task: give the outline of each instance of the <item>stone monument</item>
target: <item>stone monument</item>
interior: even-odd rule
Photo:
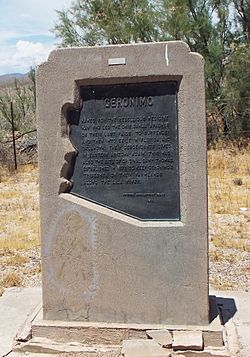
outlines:
[[[51,53],[47,62],[39,67],[37,78],[37,105],[39,152],[43,294],[43,315],[45,320],[57,320],[120,323],[188,325],[207,325],[209,321],[208,289],[207,235],[206,131],[204,89],[204,61],[200,55],[191,52],[185,42],[168,42],[86,48],[57,49]]]

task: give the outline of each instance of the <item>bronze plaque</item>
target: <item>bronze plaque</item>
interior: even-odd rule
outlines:
[[[180,220],[178,133],[177,108],[177,96],[178,86],[176,82],[154,82],[148,83],[104,85],[81,87],[80,92],[83,103],[80,112],[68,112],[68,119],[70,130],[70,139],[77,152],[72,180],[73,185],[70,193],[142,220]]]

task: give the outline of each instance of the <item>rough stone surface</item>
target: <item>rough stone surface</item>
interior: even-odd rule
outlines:
[[[204,347],[212,346],[217,347],[222,347],[224,344],[223,338],[223,334],[222,327],[220,331],[203,331],[203,339]]]
[[[214,348],[209,348],[202,351],[190,351],[192,350],[186,351],[181,351],[173,353],[171,357],[213,357],[234,357],[234,355],[230,355],[226,349],[224,348],[220,348],[212,349]]]
[[[41,300],[41,288],[10,288],[5,290],[4,294],[0,298],[0,356],[4,356],[9,354],[12,348],[13,341],[18,330],[20,326],[24,325],[25,320],[29,318],[38,304]],[[29,325],[30,328],[30,322]]]
[[[42,320],[42,313],[40,313],[32,323],[32,334],[36,337],[45,337],[50,336],[51,339],[59,342],[62,341],[84,341],[85,345],[91,346],[95,344],[106,345],[121,345],[123,340],[132,339],[147,339],[147,331],[152,330],[156,331],[165,329],[171,331],[171,335],[175,329],[184,331],[189,330],[193,331],[202,330],[204,335],[206,336],[206,342],[208,346],[218,346],[217,339],[213,338],[215,334],[222,341],[223,330],[218,317],[211,325],[205,326],[185,326],[177,325],[175,326],[167,325],[118,323],[90,322],[74,321]],[[216,344],[212,345],[215,340]],[[222,342],[219,346],[223,346]]]
[[[15,345],[13,349],[14,352],[22,352],[45,353],[50,353],[54,354],[63,353],[77,352],[88,353],[106,352],[113,351],[118,351],[121,349],[117,346],[112,348],[98,346],[94,346],[90,347],[85,345],[78,342],[71,342],[67,343],[59,342],[54,341],[47,338],[32,338],[31,340],[25,343],[20,343]]]
[[[122,350],[122,355],[125,357],[170,357],[171,355],[171,350],[168,350],[161,347],[158,343],[153,340],[144,340],[138,339],[140,340],[127,340],[123,341]]]
[[[225,347],[207,347],[202,351],[175,351],[173,356],[185,355],[185,357],[204,357],[239,356],[250,357],[249,349],[250,345],[249,332],[250,320],[249,311],[250,293],[233,291],[219,292],[214,292],[217,297],[218,302],[223,313],[226,308],[227,314],[223,316],[223,321],[227,321],[225,324]],[[2,356],[8,354],[9,357],[20,357],[20,352],[11,352],[13,343],[13,339],[20,326],[24,326],[25,319],[30,326],[32,318],[33,307],[40,304],[41,298],[41,289],[35,288],[10,288],[5,291],[4,295],[0,297],[0,318],[1,322],[0,327],[0,351]],[[108,335],[108,331],[103,330],[104,326],[107,330],[112,326],[113,330],[122,330],[119,337],[113,344],[122,344],[119,342],[123,333],[124,339],[139,338],[146,338],[146,330],[155,329],[162,329],[163,327],[153,325],[149,326],[143,325],[128,324],[74,322],[58,321],[42,321],[43,332],[42,335],[46,337],[50,336],[52,340],[56,336],[56,342],[59,338],[65,341],[74,341],[74,335],[76,340],[82,342],[86,335],[78,334],[77,336],[76,330],[69,329],[67,334],[66,331],[67,326],[85,325],[88,335],[91,330],[96,337],[98,333],[93,331],[99,330],[99,336],[96,342],[98,345],[98,341],[106,343]],[[84,356],[109,357],[120,356],[120,351],[116,352],[84,353]],[[214,332],[218,333],[218,325],[214,326],[214,320],[211,326],[206,327],[203,331],[203,335],[206,330],[209,334]],[[52,324],[57,331],[52,338],[50,335],[51,331],[49,328]],[[41,353],[34,356],[39,357],[47,357],[55,355]],[[71,356],[75,357],[75,353],[67,353],[67,357]],[[113,336],[118,336],[111,331],[110,341]],[[173,326],[170,328],[163,326],[168,329],[173,329]],[[105,337],[100,339],[100,334]],[[26,319],[28,315],[31,319]],[[124,332],[127,328],[127,334]],[[101,325],[102,329],[98,329]],[[194,329],[194,326],[189,328]]]
[[[15,339],[17,341],[25,342],[31,339],[32,335],[32,323],[38,314],[41,312],[42,308],[42,302],[35,307],[35,308],[28,316],[24,323],[25,324],[22,324],[16,334]]]
[[[172,348],[172,339],[173,341],[172,334],[167,330],[147,330],[146,332],[148,336],[162,346],[166,348]]]
[[[173,331],[173,343],[172,345],[174,350],[192,350],[201,351],[203,348],[203,344],[202,331]]]
[[[206,148],[205,94],[204,87],[204,63],[201,56],[191,52],[185,43],[173,42],[86,48],[59,49],[51,53],[47,62],[39,67],[37,77],[37,106],[40,185],[41,229],[44,318],[52,320],[67,320],[139,323],[208,325],[207,221]],[[79,85],[161,81],[174,80],[179,81],[178,106],[178,120],[181,221],[153,221],[143,222],[67,193],[58,194],[69,156],[74,150],[68,137],[65,116],[66,107],[73,104],[78,107]],[[108,66],[109,58],[126,58],[126,65],[118,66]]]

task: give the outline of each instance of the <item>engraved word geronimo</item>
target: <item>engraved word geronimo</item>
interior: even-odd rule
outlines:
[[[70,139],[77,151],[77,155],[73,175],[71,179],[72,185],[71,193],[141,219],[179,219],[178,143],[177,128],[177,84],[173,82],[157,82],[155,83],[144,83],[91,86],[81,87],[80,93],[83,103],[81,110],[70,117]]]
[[[124,108],[131,107],[145,107],[149,106],[149,107],[153,105],[153,99],[150,95],[149,97],[125,97],[123,98],[119,97],[107,98],[105,99],[106,107],[107,108],[121,108],[126,107]]]

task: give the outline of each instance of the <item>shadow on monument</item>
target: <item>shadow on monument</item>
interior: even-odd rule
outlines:
[[[209,295],[209,302],[210,314],[209,312],[210,319],[210,323],[219,315],[222,325],[224,325],[234,316],[237,311],[237,307],[236,306],[235,301],[233,298],[229,298],[221,297],[213,295]]]

